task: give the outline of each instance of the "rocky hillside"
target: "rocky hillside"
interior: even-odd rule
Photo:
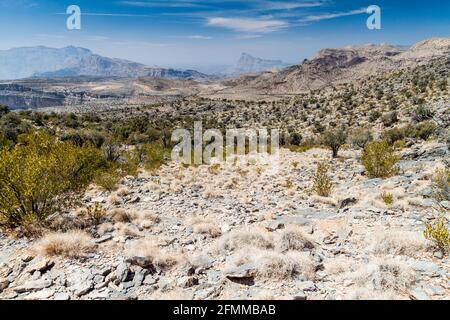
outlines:
[[[348,150],[341,153],[342,161],[330,162],[334,188],[331,197],[324,198],[311,194],[313,176],[317,163],[330,160],[330,152],[316,148],[303,154],[282,150],[279,174],[275,177],[266,173],[267,167],[256,166],[240,167],[217,165],[186,168],[172,163],[155,173],[142,173],[136,178],[125,178],[116,192],[106,192],[93,187],[85,194],[83,207],[97,203],[106,211],[99,224],[85,227],[85,232],[75,231],[47,234],[41,240],[15,239],[0,236],[0,299],[286,299],[448,299],[450,295],[450,261],[437,251],[422,236],[423,222],[432,219],[433,206],[430,176],[436,169],[444,166],[443,162],[448,155],[447,146],[436,143],[424,143],[402,150],[401,174],[388,179],[370,179],[364,176],[357,150]],[[85,224],[85,208],[68,213],[53,225],[60,230],[76,229]],[[393,203],[385,204],[382,194],[393,194]]]
[[[134,78],[143,76],[172,78],[183,79],[192,79],[207,80],[208,76],[193,70],[187,70],[183,71],[167,68],[150,67],[137,63],[125,60],[109,58],[95,54],[87,49],[72,46],[59,49],[44,47],[36,47],[18,48],[4,51],[0,51],[0,79],[11,80],[32,77],[64,77],[85,76],[108,77]]]
[[[450,38],[437,38],[423,41],[406,50],[387,45],[369,45],[357,47],[349,47],[341,49],[323,49],[310,60],[306,60],[301,64],[277,71],[267,72],[257,75],[244,76],[224,83],[228,88],[222,91],[224,92],[244,94],[254,92],[270,94],[285,93],[298,93],[305,92],[339,84],[351,82],[374,75],[378,75],[408,67],[413,67],[427,62],[437,57],[450,55]]]

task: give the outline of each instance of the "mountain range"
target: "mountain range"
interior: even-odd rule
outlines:
[[[211,78],[210,77],[194,70],[178,70],[169,68],[151,67],[142,64],[121,59],[110,58],[98,55],[87,49],[78,47],[51,48],[42,46],[35,47],[23,47],[0,51],[0,80],[12,80],[33,77],[67,77],[82,76],[105,77],[131,78],[144,77],[158,77],[182,79],[206,80]]]
[[[418,43],[406,49],[401,47],[386,44],[376,45],[372,44],[360,46],[353,46],[336,49],[322,49],[313,57],[309,60],[305,60],[299,64],[278,70],[268,71],[257,74],[244,75],[224,81],[223,85],[227,88],[220,92],[224,94],[242,94],[246,92],[251,92],[261,94],[291,94],[302,93],[323,88],[329,86],[356,81],[375,75],[389,72],[426,63],[435,58],[445,56],[450,56],[450,38],[431,38]]]

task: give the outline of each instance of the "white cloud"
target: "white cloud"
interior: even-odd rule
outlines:
[[[197,35],[191,35],[186,37],[189,39],[198,40],[210,40],[213,38],[209,36]]]
[[[359,14],[366,13],[366,9],[359,9],[357,10],[353,10],[345,12],[335,13],[328,13],[317,15],[311,15],[304,18],[299,21],[303,22],[314,22],[324,20],[333,19],[341,17],[357,15]]]
[[[252,39],[261,38],[262,36],[263,35],[253,34],[243,34],[245,35],[241,35],[237,36],[237,39],[247,40]]]
[[[138,1],[121,1],[120,4],[127,6],[141,7],[154,8],[204,8],[208,7],[208,6],[188,1],[175,1],[171,0],[173,1],[154,1],[150,2]]]
[[[231,18],[215,17],[208,19],[208,25],[211,26],[220,27],[240,32],[257,33],[268,33],[272,32],[288,27],[289,24],[287,22],[279,20],[258,19],[250,18]]]
[[[291,10],[300,8],[304,8],[319,7],[324,5],[324,1],[312,1],[304,2],[300,1],[290,2],[284,2],[266,1],[265,3],[264,1],[262,6],[264,10]]]

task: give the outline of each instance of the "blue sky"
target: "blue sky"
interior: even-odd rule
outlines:
[[[263,58],[278,59],[293,63],[309,57],[321,48],[374,43],[388,43],[402,45],[409,45],[429,37],[438,36],[450,36],[450,1],[434,0],[421,1],[367,0],[248,0],[244,1],[224,0],[94,0],[0,0],[0,49],[23,46],[45,45],[56,47],[71,45],[86,47],[102,55],[129,59],[151,65],[169,66],[185,68],[190,67],[205,70],[212,66],[233,64],[243,51]],[[66,8],[73,4],[78,5],[82,12],[82,30],[66,30]],[[366,21],[369,16],[365,11],[369,5],[378,5],[382,10],[382,30],[367,30]]]

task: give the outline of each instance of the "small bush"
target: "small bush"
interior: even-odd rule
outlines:
[[[355,147],[357,147],[363,149],[369,142],[373,141],[373,136],[370,130],[361,128],[352,132],[350,140],[351,144]]]
[[[433,224],[429,223],[425,225],[424,237],[428,240],[432,241],[438,248],[444,252],[447,252],[450,247],[450,232],[446,225],[446,218],[440,218]]]
[[[106,210],[99,204],[97,202],[94,206],[89,206],[85,209],[81,211],[81,215],[85,218],[87,223],[90,225],[98,225],[104,221],[107,215],[107,214]]]
[[[448,168],[444,168],[446,169],[441,169],[436,171],[432,178],[433,197],[437,202],[450,201],[450,169]]]
[[[302,135],[296,132],[292,133],[291,133],[289,138],[289,142],[291,145],[298,146],[301,144],[303,138]]]
[[[392,147],[385,141],[376,141],[369,143],[363,151],[362,158],[362,162],[365,167],[367,174],[369,178],[385,178],[389,177],[398,172],[398,168],[396,165],[399,160],[399,158],[395,153]]]
[[[387,141],[390,145],[394,145],[397,141],[404,140],[405,138],[405,129],[403,128],[395,128],[388,130],[383,133],[382,138]]]
[[[331,193],[333,186],[333,185],[330,178],[329,179],[328,172],[329,168],[328,167],[325,163],[322,162],[318,164],[317,169],[315,175],[313,179],[314,184],[313,185],[313,189],[316,194],[323,197],[329,197]]]
[[[152,171],[157,169],[161,167],[166,161],[167,149],[160,143],[156,142],[151,144],[146,144],[139,147],[140,152],[142,161],[146,170]]]
[[[420,106],[415,109],[413,119],[417,122],[421,122],[432,119],[434,115],[434,113],[428,108],[424,106]]]
[[[77,148],[70,142],[59,142],[47,133],[37,132],[20,137],[20,143],[11,149],[0,150],[0,223],[9,227],[19,227],[25,221],[32,221],[41,222],[51,215],[71,204],[79,192],[89,184],[97,171],[105,165],[102,157],[98,150],[92,147]]]
[[[341,146],[345,144],[347,139],[347,133],[342,129],[336,129],[334,130],[329,130],[324,133],[322,137],[324,145],[325,145],[331,148],[333,153],[333,158],[337,158],[339,149],[341,148]]]
[[[9,113],[10,112],[8,107],[3,105],[0,105],[0,118],[5,115]]]
[[[398,113],[395,111],[391,112],[390,112],[384,115],[383,114],[382,120],[381,118],[383,124],[385,127],[389,127],[393,125],[398,122]]]
[[[386,192],[382,192],[380,196],[383,201],[386,205],[392,205],[394,202],[394,196],[391,194]]]
[[[382,115],[379,111],[375,110],[370,113],[369,118],[370,122],[372,122],[372,123],[378,120]]]
[[[94,183],[99,186],[108,191],[113,191],[116,189],[117,185],[120,181],[121,177],[116,168],[114,167],[106,171],[100,172],[97,175],[94,180]]]
[[[42,254],[48,256],[60,256],[68,258],[81,258],[94,251],[95,245],[92,239],[88,234],[81,231],[70,231],[66,233],[50,233],[44,236],[37,244],[38,251]]]
[[[427,140],[428,139],[436,133],[438,129],[438,126],[432,121],[427,121],[417,125],[415,134],[417,138],[419,138],[423,140]]]

